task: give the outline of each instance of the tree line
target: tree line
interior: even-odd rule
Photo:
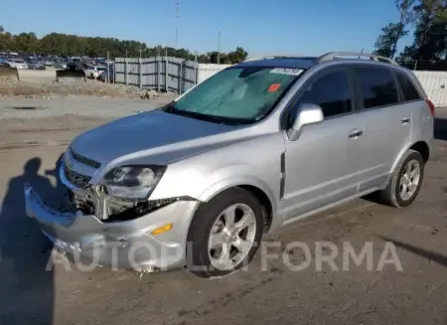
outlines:
[[[395,0],[395,4],[399,14],[399,20],[390,23],[382,28],[374,47],[376,54],[395,59],[401,64],[414,69],[430,69],[447,68],[447,0]],[[411,29],[413,32],[413,40],[411,44],[404,47],[403,51],[397,54],[397,46],[402,39],[409,34]]]
[[[186,60],[196,60],[202,63],[213,63],[234,64],[242,61],[246,59],[248,54],[242,47],[237,47],[234,51],[227,53],[220,53],[216,51],[205,53],[195,53],[183,48],[177,49],[170,47],[157,46],[153,47],[148,47],[146,43],[130,40],[120,40],[116,38],[92,37],[87,37],[57,33],[51,33],[39,38],[33,32],[14,35],[8,32],[0,25],[0,52],[17,52],[30,54],[49,55],[56,55],[61,57],[82,56],[110,58],[121,57],[139,57],[166,56],[164,55],[182,58]]]

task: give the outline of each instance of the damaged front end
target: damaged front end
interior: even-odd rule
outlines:
[[[99,184],[95,185],[90,184],[91,176],[80,174],[70,168],[72,159],[93,168],[98,169],[101,164],[76,153],[70,148],[61,161],[60,171],[59,175],[62,182],[68,189],[67,199],[69,209],[74,212],[81,211],[85,214],[94,214],[101,220],[105,222],[110,222],[131,220],[152,212],[165,206],[178,201],[194,201],[194,199],[186,196],[169,198],[156,200],[149,200],[150,195],[166,170],[166,166],[147,165],[141,166],[120,166],[109,171],[104,177]]]
[[[73,212],[81,211],[84,214],[94,214],[101,220],[106,223],[127,221],[141,217],[164,207],[178,201],[197,201],[194,199],[186,196],[163,199],[141,201],[139,200],[120,199],[109,196],[100,186],[90,187],[80,190],[69,189],[67,193],[67,202],[69,210]]]
[[[93,174],[100,168],[100,164],[76,153],[69,149],[59,163],[59,177],[61,182],[67,189],[65,212],[53,210],[45,205],[29,184],[25,188],[26,208],[28,215],[35,218],[40,224],[45,235],[59,247],[72,254],[76,251],[85,258],[96,261],[100,264],[136,269],[144,269],[148,268],[165,269],[175,265],[181,266],[184,256],[186,240],[185,226],[187,228],[199,203],[197,200],[186,196],[152,200],[149,197],[165,171],[166,166],[125,166],[113,169],[105,174],[102,180],[96,184],[91,181]],[[132,250],[134,246],[146,248],[146,252]]]

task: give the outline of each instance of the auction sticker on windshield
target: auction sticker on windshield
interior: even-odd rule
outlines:
[[[289,75],[299,76],[304,70],[300,69],[290,68],[275,68],[271,70],[270,73],[282,74]]]
[[[281,85],[277,83],[270,85],[269,89],[268,87],[268,92],[275,92],[279,89]]]

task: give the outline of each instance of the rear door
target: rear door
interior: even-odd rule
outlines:
[[[395,160],[405,145],[410,140],[411,134],[411,105],[404,104],[401,100],[402,96],[396,79],[391,69],[385,66],[365,66],[354,68],[357,77],[358,93],[360,99],[359,104],[362,110],[361,116],[365,122],[364,145],[362,154],[359,158],[360,172],[362,176],[362,182],[359,189],[361,191],[382,187],[385,183],[389,173]]]

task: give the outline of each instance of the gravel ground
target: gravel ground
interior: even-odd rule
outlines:
[[[138,105],[126,101],[104,106],[109,101],[70,99],[56,101],[54,106],[46,101],[33,101],[26,104],[12,100],[2,101],[0,125],[0,199],[2,203],[0,214],[0,325],[56,324],[110,325],[133,324],[175,325],[196,324],[284,325],[297,324],[361,324],[365,325],[426,324],[447,324],[447,253],[446,173],[447,167],[447,110],[439,110],[436,125],[436,138],[433,155],[426,167],[424,183],[418,198],[410,208],[395,209],[378,204],[368,199],[358,199],[302,222],[293,224],[265,238],[265,242],[279,241],[280,246],[268,252],[279,256],[268,261],[268,271],[261,271],[264,260],[259,252],[248,268],[225,278],[207,281],[193,276],[183,270],[149,275],[143,275],[123,270],[117,271],[101,268],[88,272],[75,269],[70,270],[59,264],[46,270],[51,251],[34,221],[25,216],[23,201],[23,182],[32,182],[45,197],[55,198],[54,162],[74,136],[117,115],[132,113]],[[349,242],[358,254],[367,242],[372,243],[374,250],[372,270],[364,263],[345,270],[340,259],[335,260],[338,271],[326,266],[319,270],[314,260],[315,246],[317,241],[331,241],[341,250],[345,242]],[[305,243],[311,250],[311,262],[308,267],[300,271],[288,269],[284,261],[285,254],[293,264],[300,265],[305,259],[302,249],[285,251],[286,245],[297,241]],[[394,244],[402,270],[390,263],[379,270],[380,256],[387,244]],[[71,112],[69,107],[79,109],[80,115],[62,115],[50,117],[33,118],[32,114]],[[9,107],[32,104],[52,107],[27,113]],[[140,101],[141,105],[152,105],[150,101]],[[13,120],[4,118],[7,110]],[[28,119],[16,119],[21,113]]]
[[[49,117],[69,114],[73,114],[81,116],[86,116],[104,118],[115,118],[133,114],[138,112],[155,108],[167,103],[175,97],[171,95],[161,94],[158,98],[149,100],[135,99],[122,99],[102,98],[87,96],[55,96],[47,98],[3,98],[0,102],[0,119],[9,119],[13,118],[26,119],[33,119],[43,117]]]

